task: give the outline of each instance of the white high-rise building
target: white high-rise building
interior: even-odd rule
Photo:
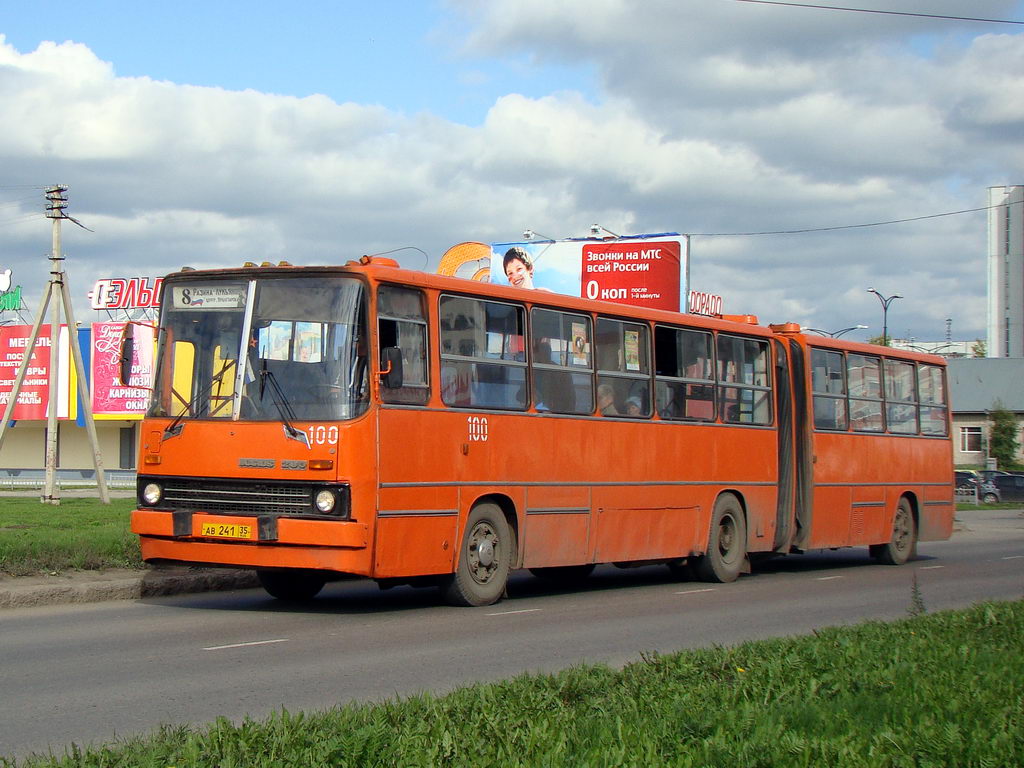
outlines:
[[[1024,358],[1024,185],[989,187],[988,192],[988,302],[987,353],[989,357]]]

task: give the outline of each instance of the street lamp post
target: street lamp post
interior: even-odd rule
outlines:
[[[835,331],[828,331],[815,328],[804,328],[804,330],[817,333],[823,336],[828,336],[833,338],[837,338],[851,331],[856,330],[865,329],[869,327],[861,324],[845,328]]]
[[[883,345],[889,346],[889,342],[887,334],[887,313],[890,303],[897,299],[904,298],[902,295],[896,294],[886,297],[873,288],[868,288],[866,292],[873,293],[880,301],[883,308]]]

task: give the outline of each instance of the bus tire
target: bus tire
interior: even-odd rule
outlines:
[[[899,500],[894,518],[891,537],[889,542],[885,544],[873,545],[869,548],[869,553],[881,563],[889,565],[901,565],[916,557],[917,541],[917,528],[909,500],[904,497]]]
[[[725,583],[735,581],[746,566],[746,526],[742,508],[737,498],[730,494],[723,494],[716,502],[712,516],[707,550],[704,555],[690,559],[693,572],[701,581],[719,583]]]
[[[551,582],[562,583],[575,583],[584,581],[593,571],[596,565],[592,564],[584,564],[580,565],[533,568],[529,569],[531,574],[537,577]]]
[[[256,574],[261,585],[268,594],[281,601],[295,603],[305,602],[313,599],[322,589],[327,581],[326,576],[314,571],[293,570],[295,571],[258,570]]]
[[[514,547],[509,526],[500,508],[494,503],[481,503],[474,507],[468,516],[455,572],[444,579],[441,585],[443,597],[451,605],[468,607],[489,605],[498,601],[505,593]]]

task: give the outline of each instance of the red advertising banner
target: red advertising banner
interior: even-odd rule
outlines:
[[[586,243],[582,248],[581,279],[581,295],[587,298],[612,301],[624,304],[676,311],[680,311],[680,272],[681,262],[679,241]]]
[[[50,324],[40,326],[35,346],[30,353],[30,360],[13,413],[5,413],[7,418],[15,420],[46,420],[48,413],[51,354],[50,345]],[[17,373],[28,348],[33,326],[25,325],[0,326],[0,407],[6,409],[12,394]],[[62,365],[58,375],[58,417],[68,418],[68,366]],[[62,361],[68,360],[68,347],[67,326],[61,326],[59,340]]]
[[[92,330],[92,408],[95,419],[121,419],[141,416],[147,408],[152,383],[154,356],[154,329],[148,325],[136,324],[134,331],[135,343],[129,382],[120,383],[120,343],[125,323],[121,322],[93,323]]]

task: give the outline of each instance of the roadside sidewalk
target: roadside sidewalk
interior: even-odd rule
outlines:
[[[126,600],[165,595],[258,587],[255,572],[231,569],[197,568],[178,566],[165,566],[140,570],[122,569],[98,571],[71,571],[59,574],[28,577],[0,577],[0,609],[31,607],[44,605]]]

